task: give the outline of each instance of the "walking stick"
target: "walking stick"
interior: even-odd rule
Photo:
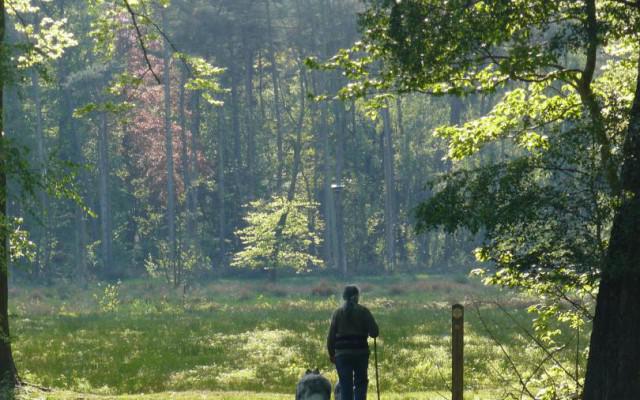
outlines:
[[[377,345],[377,342],[375,336],[374,339],[374,354],[375,364],[376,382],[377,400],[380,400],[379,376],[378,367]]]

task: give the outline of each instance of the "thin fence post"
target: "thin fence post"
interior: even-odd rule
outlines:
[[[463,358],[464,336],[464,307],[460,304],[456,304],[452,306],[452,400],[463,400]]]

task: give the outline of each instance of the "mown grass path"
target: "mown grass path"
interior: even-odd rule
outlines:
[[[201,287],[183,296],[157,284],[129,283],[121,288],[110,312],[104,311],[104,290],[100,287],[69,293],[61,292],[61,288],[25,288],[15,291],[12,311],[15,357],[23,378],[43,386],[100,395],[182,392],[171,396],[178,399],[205,398],[237,398],[229,392],[264,393],[250,398],[278,399],[291,395],[300,376],[306,368],[320,368],[333,383],[337,379],[325,353],[325,335],[332,310],[340,304],[337,294],[342,286],[337,282],[314,283],[308,279],[296,279],[272,286],[254,282],[224,281]],[[488,300],[501,302],[513,316],[527,325],[531,317],[525,312],[528,300],[485,288],[476,282],[424,277],[406,277],[386,280],[372,278],[362,281],[362,302],[370,308],[378,320],[382,332],[379,342],[381,391],[404,396],[411,392],[433,393],[446,393],[450,375],[450,305],[457,301]],[[508,386],[517,381],[497,341],[523,372],[535,368],[537,359],[544,357],[497,307],[481,305],[481,324],[476,313],[468,308],[466,321],[465,386],[471,394]],[[58,391],[52,398],[77,398]],[[168,398],[134,396],[117,398]]]

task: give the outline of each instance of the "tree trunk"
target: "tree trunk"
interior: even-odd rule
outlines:
[[[388,105],[382,109],[383,127],[383,158],[385,195],[384,200],[385,208],[384,212],[385,226],[385,263],[386,269],[390,272],[394,271],[396,264],[396,256],[395,239],[396,219],[395,212],[396,194],[394,172],[394,163],[391,120]]]
[[[50,245],[50,229],[48,197],[43,189],[39,189],[37,193],[39,211],[38,216],[39,220],[38,235],[38,244],[36,252],[36,259],[38,270],[35,276],[47,276],[50,272],[48,268],[51,250]],[[47,173],[46,146],[44,133],[41,96],[38,74],[35,68],[31,68],[31,76],[32,90],[35,109],[35,130],[37,163],[40,170],[40,176],[43,181]]]
[[[236,210],[239,210],[244,201],[243,190],[243,177],[242,172],[243,168],[241,136],[240,122],[239,113],[240,115],[238,94],[237,71],[235,64],[233,62],[230,68],[231,80],[231,86],[230,90],[231,100],[231,125],[233,137],[233,174],[235,189],[235,205]],[[240,213],[236,212],[232,215],[237,215]]]
[[[620,180],[623,192],[622,203],[614,218],[608,249],[603,265],[590,346],[583,400],[636,400],[640,398],[640,337],[640,254],[640,63],[631,117],[623,148],[623,163]]]
[[[65,149],[62,154],[63,159],[82,166],[84,163],[81,146],[77,137],[76,122],[73,116],[73,106],[71,90],[63,84],[64,80],[68,77],[68,72],[66,66],[67,59],[63,58],[59,61],[58,72],[58,94],[60,97],[60,106],[59,135],[60,147]],[[78,278],[81,282],[86,282],[88,275],[86,253],[86,223],[84,210],[74,201],[70,201],[69,205],[74,216],[74,234],[73,257],[75,264],[75,272],[74,277]],[[78,188],[87,188],[86,169],[80,168],[78,179]]]
[[[448,268],[452,266],[452,262],[453,256],[455,252],[455,243],[454,232],[448,232],[443,229],[442,232],[444,236],[444,240],[442,246],[442,256],[441,254],[442,262],[439,267],[444,268]]]
[[[302,132],[304,124],[305,107],[305,77],[303,67],[300,65],[300,112],[296,129],[296,140],[294,144],[294,154],[291,175],[291,180],[287,194],[287,202],[292,202],[295,197],[296,187],[299,173],[302,166]],[[276,226],[274,235],[275,239],[274,249],[271,256],[270,279],[274,283],[276,279],[276,271],[278,264],[278,259],[280,248],[279,244],[281,240],[282,233],[285,227],[289,212],[285,211],[281,216]]]
[[[75,248],[74,255],[76,271],[81,281],[86,281],[89,275],[86,248],[87,244],[86,214],[83,208],[78,204],[73,201],[73,206],[75,222]],[[83,165],[84,162],[78,137],[77,136],[75,123],[72,120],[70,124],[71,148],[73,152],[72,161],[78,165]],[[86,188],[88,180],[84,168],[79,173],[79,188]]]
[[[326,265],[332,266],[335,272],[339,273],[338,249],[336,224],[335,219],[335,203],[331,186],[333,179],[332,166],[331,162],[332,158],[328,122],[328,106],[326,101],[322,101],[320,105],[320,118],[319,135],[322,157],[323,186],[322,201],[323,212],[326,222],[324,234],[324,260]],[[333,32],[329,15],[331,11],[331,4],[329,0],[324,0],[320,9],[320,22],[322,34],[317,36],[318,40],[318,46],[322,47],[320,51],[321,58],[327,58],[334,54],[334,52],[328,40],[319,40],[323,37],[329,37],[336,32]],[[336,77],[321,76],[320,81],[320,93],[324,93],[330,90],[330,81]]]
[[[0,131],[2,134],[0,137],[0,217],[2,220],[0,222],[0,395],[3,395],[12,390],[17,382],[17,374],[15,365],[12,354],[8,314],[8,265],[9,257],[8,250],[7,203],[7,185],[6,166],[7,158],[6,153],[6,139],[4,135],[4,88],[5,84],[4,80],[5,74],[0,74]],[[5,51],[5,7],[4,0],[0,0],[0,51]]]
[[[258,92],[257,99],[260,111],[259,115],[260,115],[261,126],[263,126],[266,119],[265,103],[264,94],[265,83],[264,58],[262,51],[258,51],[257,58],[258,66],[257,64],[258,80]]]
[[[397,204],[396,215],[401,215],[399,224],[402,228],[398,233],[398,237],[397,244],[399,256],[398,257],[401,262],[407,263],[409,258],[407,250],[408,236],[408,227],[410,223],[408,218],[412,204],[410,201],[411,197],[410,183],[411,175],[408,167],[410,164],[409,139],[404,128],[402,101],[399,95],[396,99],[397,123],[397,131],[401,141],[400,152],[400,169],[401,179],[400,183],[401,199],[403,212],[400,214],[400,204]]]
[[[284,163],[283,141],[282,126],[280,107],[280,93],[278,72],[275,54],[275,48],[274,44],[272,23],[270,9],[270,0],[266,0],[266,6],[267,24],[269,40],[268,55],[271,66],[271,72],[274,94],[274,111],[276,122],[276,149],[277,161],[276,184],[276,189],[278,193],[281,191],[282,186]]]
[[[245,124],[247,147],[247,154],[246,158],[247,162],[246,173],[247,194],[252,201],[256,196],[256,163],[257,159],[256,154],[256,145],[255,132],[256,128],[255,119],[255,101],[253,87],[254,68],[253,67],[254,53],[249,47],[249,43],[245,43],[246,48],[245,61]]]
[[[441,256],[441,261],[439,266],[447,268],[451,267],[453,256],[455,252],[455,240],[454,233],[452,232],[443,231],[444,239],[442,246],[443,250]],[[464,111],[464,103],[460,97],[454,95],[449,97],[450,103],[450,114],[449,123],[452,125],[459,125],[462,121],[462,115]],[[446,159],[443,163],[444,170],[447,172],[451,170],[451,162]]]
[[[185,86],[187,79],[187,71],[183,68],[181,72],[181,76],[179,90],[179,120],[180,130],[181,152],[180,157],[183,180],[184,183],[186,219],[186,230],[185,234],[187,247],[191,247],[193,243],[195,228],[194,209],[192,208],[193,202],[190,198],[193,196],[192,187],[191,172],[190,168],[191,166],[189,150],[190,144],[187,137],[187,133],[185,109],[186,106],[185,101]]]
[[[197,182],[199,177],[198,162],[198,143],[200,139],[201,112],[201,107],[200,103],[201,95],[201,91],[193,91],[191,98],[191,126],[190,130],[191,136],[190,151],[191,155],[190,160],[190,165],[191,179],[192,183],[191,188],[192,193],[190,197],[192,203],[190,207],[194,215],[198,210],[198,201],[199,191],[197,185],[194,187],[192,182]]]
[[[325,229],[325,263],[328,265],[333,265],[336,271],[338,271],[337,245],[335,217],[335,208],[333,194],[331,189],[331,185],[333,177],[331,165],[331,158],[329,137],[327,119],[327,105],[325,101],[321,105],[320,138],[322,144],[324,180],[323,181],[323,203],[324,213],[327,223]]]
[[[321,183],[323,159],[322,142],[320,136],[316,134],[314,138],[313,167],[312,166],[313,175],[311,179],[309,190],[312,192],[310,201],[318,200],[322,210],[321,214],[327,211],[324,206],[325,202],[322,196],[324,192],[321,187]],[[311,102],[310,107],[314,117],[312,131],[316,133],[321,131],[322,126],[320,108],[319,102]],[[329,265],[331,251],[329,245],[328,230],[325,225],[323,232],[323,237],[324,243],[319,249],[322,254],[320,256],[327,265]],[[313,92],[317,92],[317,72],[311,72],[311,84]]]
[[[109,279],[115,278],[114,273],[114,267],[112,263],[112,239],[111,220],[109,200],[109,188],[108,181],[109,171],[108,148],[108,124],[106,111],[102,111],[100,115],[99,137],[98,144],[99,192],[100,217],[102,260],[102,270],[103,276]]]
[[[76,231],[75,234],[75,251],[74,253],[76,261],[76,269],[81,280],[85,281],[89,278],[89,274],[86,253],[86,245],[87,235],[85,211],[77,203],[74,207],[74,214]],[[84,179],[80,178],[82,183],[87,181]]]
[[[345,280],[348,275],[344,235],[344,194],[343,185],[344,156],[346,141],[346,125],[347,121],[345,108],[343,101],[335,101],[334,106],[335,129],[336,135],[336,189],[334,192],[334,198],[337,252],[336,254],[338,269]]]
[[[599,48],[601,44],[601,40],[599,31],[602,23],[598,21],[596,0],[587,0],[585,3],[585,29],[587,38],[586,57],[584,68],[581,72],[581,77],[576,86],[577,91],[580,96],[582,102],[588,111],[591,118],[591,131],[598,145],[600,160],[600,164],[609,185],[615,194],[620,194],[622,189],[620,178],[618,175],[618,167],[612,154],[611,143],[608,136],[604,118],[601,107],[593,90],[592,83],[597,69]]]
[[[298,119],[296,129],[296,140],[294,144],[294,155],[291,176],[291,180],[287,196],[287,201],[293,201],[295,197],[296,187],[299,173],[302,167],[302,133],[304,125],[304,118],[306,109],[305,96],[306,78],[304,72],[304,67],[300,65],[299,83],[300,97],[300,101],[299,105],[300,109],[300,113]]]
[[[173,267],[173,285],[179,285],[178,279],[179,271],[177,270],[176,255],[177,250],[175,221],[176,217],[174,171],[172,122],[171,111],[170,62],[169,44],[165,39],[163,43],[163,67],[164,109],[165,144],[167,175],[167,216],[168,230],[169,252],[170,263]],[[162,25],[165,32],[167,31],[167,19],[165,10],[162,8]]]
[[[8,234],[6,225],[0,226],[0,239],[2,243],[0,246],[0,396],[4,395],[15,386],[17,378],[17,374],[15,365],[12,354],[8,315]],[[6,180],[5,165],[6,159],[4,154],[0,154],[0,197],[0,212],[2,217],[6,219]]]
[[[226,201],[225,170],[226,135],[227,133],[224,128],[224,113],[220,107],[218,110],[218,122],[217,126],[218,130],[217,173],[217,183],[219,206],[218,212],[219,212],[218,226],[219,236],[219,259],[223,270],[226,270],[227,266],[226,243],[226,211],[225,207]]]

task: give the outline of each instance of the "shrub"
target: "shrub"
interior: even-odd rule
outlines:
[[[324,281],[320,281],[319,283],[311,288],[311,294],[312,296],[321,297],[329,297],[334,296],[336,292],[335,288],[331,286],[328,282]]]
[[[239,301],[245,301],[249,300],[254,297],[254,292],[248,289],[244,288],[239,290],[236,294],[235,298]]]
[[[469,283],[469,279],[467,275],[456,275],[453,279],[454,282],[460,284],[467,284]]]
[[[268,284],[263,287],[262,292],[262,293],[267,294],[271,296],[280,298],[285,297],[289,294],[288,293],[283,287],[278,286],[274,284]]]
[[[117,312],[120,304],[120,296],[121,282],[119,281],[114,284],[107,284],[103,289],[102,293],[94,294],[94,299],[97,301],[100,311],[105,312]],[[99,288],[103,285],[98,284]]]
[[[358,286],[361,292],[367,293],[371,292],[374,287],[374,286],[368,283],[364,283],[359,285]]]
[[[401,284],[396,284],[389,287],[388,292],[389,295],[397,296],[401,295],[406,294],[407,290],[406,286]]]

